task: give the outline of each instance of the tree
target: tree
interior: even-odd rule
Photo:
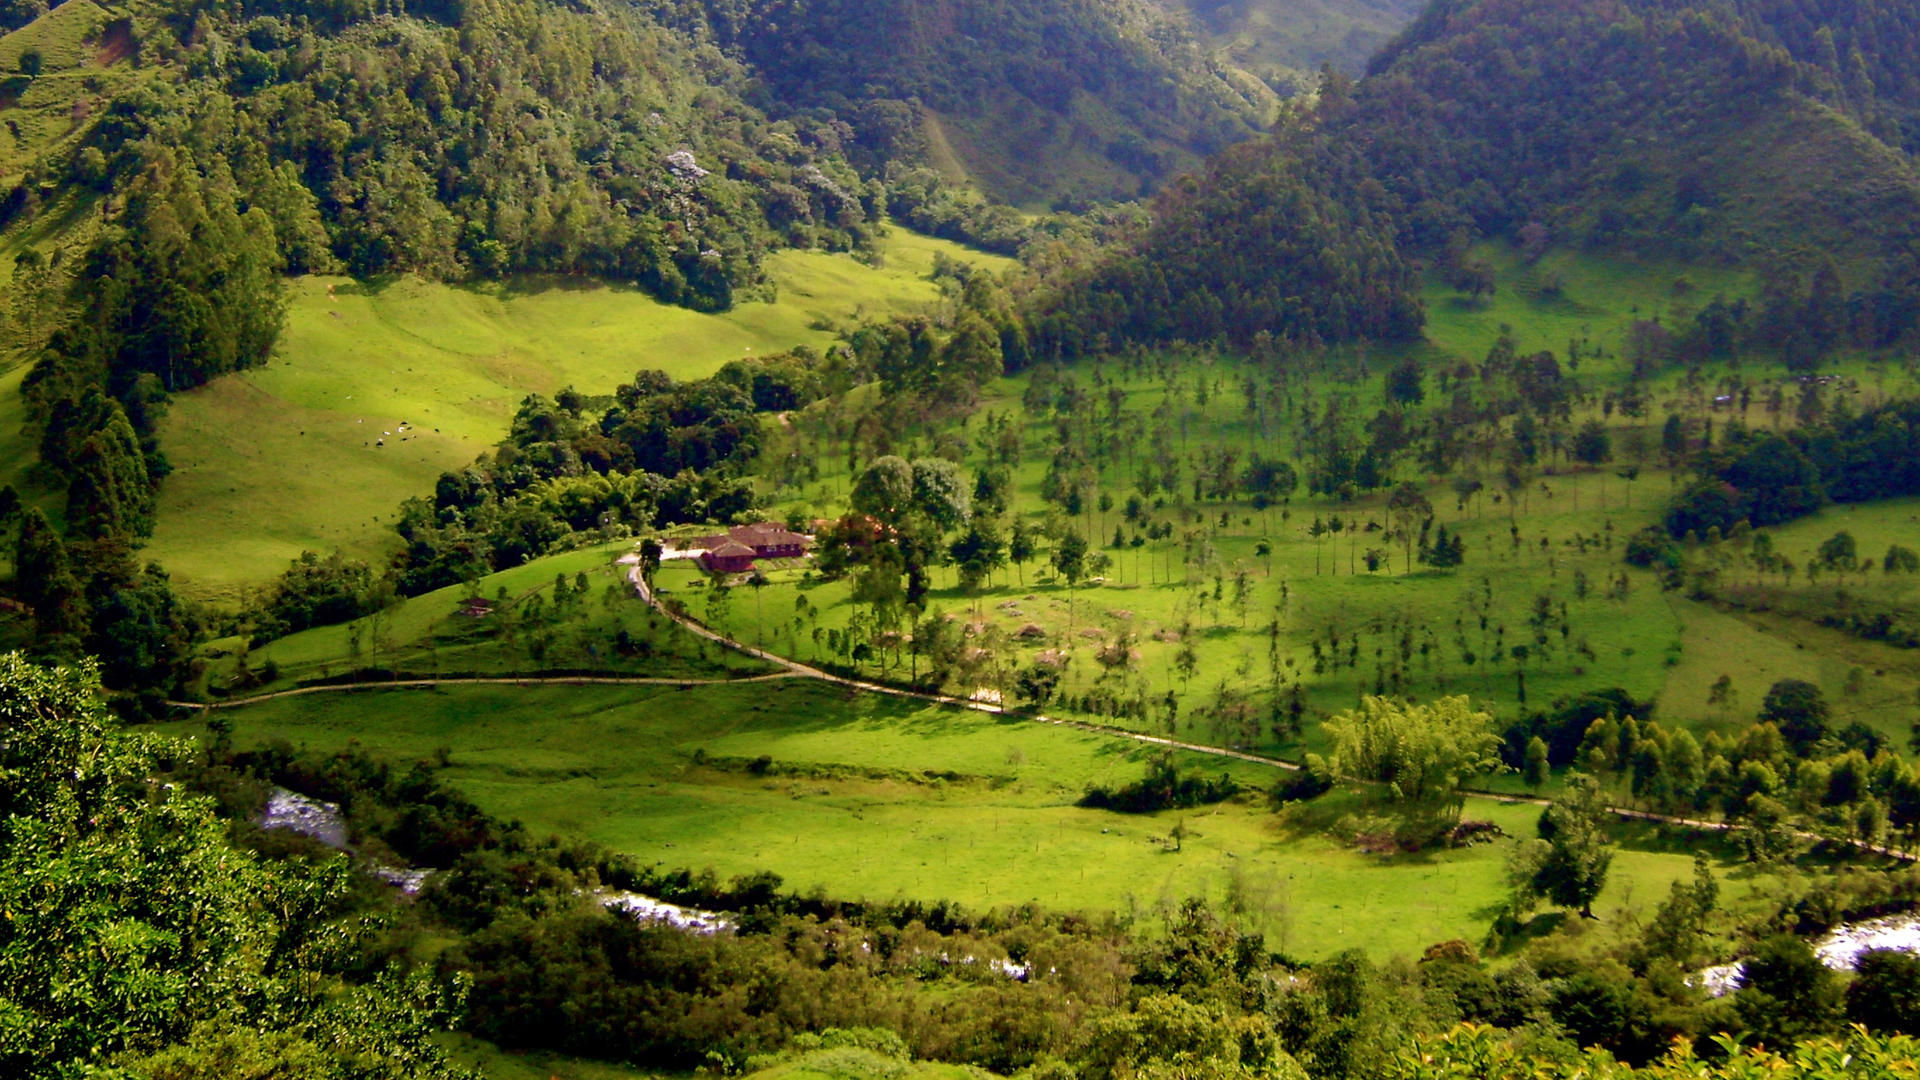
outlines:
[[[1501,769],[1492,714],[1473,710],[1465,696],[1449,697],[1421,705],[1370,695],[1362,698],[1359,707],[1337,714],[1323,725],[1333,745],[1332,762],[1342,775],[1383,784],[1394,801],[1446,804],[1456,818],[1463,798],[1459,789],[1472,777]]]
[[[71,565],[66,546],[43,512],[34,506],[23,515],[17,536],[14,565],[17,597],[33,611],[37,647],[52,656],[71,655],[86,630],[89,616],[86,597]]]
[[[1595,918],[1590,907],[1603,889],[1612,858],[1603,829],[1607,809],[1599,783],[1587,775],[1577,773],[1568,775],[1565,792],[1542,812],[1538,827],[1541,839],[1525,847],[1515,858],[1529,861],[1532,872],[1524,887],[1538,897],[1562,907],[1577,910],[1585,918]]]
[[[1899,1032],[1911,1035],[1920,1034],[1920,956],[1892,950],[1872,950],[1860,957],[1855,968],[1855,974],[1845,993],[1846,1019],[1878,1032]]]
[[[1528,742],[1525,749],[1523,773],[1525,781],[1529,788],[1537,790],[1545,784],[1550,774],[1548,747],[1542,738],[1535,734]]]
[[[962,587],[969,592],[976,592],[993,572],[1007,564],[1007,545],[1000,533],[998,523],[990,519],[977,517],[971,521],[967,530],[950,545],[948,554],[959,570]]]
[[[915,494],[915,475],[913,467],[903,458],[889,455],[874,459],[855,481],[850,498],[851,508],[891,526],[898,526],[912,507]]]
[[[1024,519],[1015,519],[1008,545],[1008,557],[1020,572],[1022,584],[1024,586],[1024,564],[1032,559],[1036,553],[1035,535]]]
[[[1387,506],[1405,551],[1407,572],[1411,572],[1413,546],[1417,540],[1420,526],[1434,515],[1430,500],[1411,482],[1403,482],[1390,494]]]
[[[1859,567],[1857,542],[1850,532],[1842,530],[1820,544],[1817,554],[1820,566],[1844,577]]]
[[[972,514],[970,491],[959,468],[950,461],[937,458],[921,458],[911,462],[911,488],[912,508],[940,534],[964,526]]]
[[[1735,1010],[1755,1039],[1770,1047],[1784,1048],[1807,1039],[1831,1034],[1839,1028],[1842,1015],[1842,994],[1834,975],[1802,939],[1784,934],[1764,939],[1742,966],[1738,992],[1734,998]]]
[[[1571,447],[1574,458],[1584,464],[1591,466],[1600,465],[1612,460],[1612,446],[1610,433],[1605,424],[1598,420],[1588,420],[1576,434]]]
[[[150,535],[154,522],[154,485],[138,438],[118,402],[105,400],[106,424],[81,438],[68,457],[67,526],[71,537],[95,540],[114,538],[130,540]]]
[[[390,976],[358,987],[331,973],[364,942],[352,914],[354,889],[345,859],[269,861],[232,846],[212,800],[155,780],[159,754],[188,760],[191,750],[123,731],[101,702],[94,668],[47,669],[11,654],[0,657],[0,715],[7,731],[0,748],[0,900],[8,929],[0,938],[0,983],[6,986],[7,1033],[0,1040],[0,1074],[15,1076],[81,1075],[121,1056],[131,1075],[198,1077],[237,1075],[207,1043],[246,1046],[249,1060],[282,1062],[247,1075],[295,1075],[323,1080],[449,1077],[454,1073],[428,1038],[429,1028],[445,1025],[447,1000],[426,980]],[[148,1071],[135,1055],[163,1065]]]
[[[1072,590],[1086,573],[1087,567],[1088,543],[1076,530],[1069,529],[1059,538],[1052,555],[1052,564],[1057,571],[1068,583],[1070,623],[1072,616]]]
[[[1882,568],[1886,574],[1920,574],[1920,554],[1909,548],[1899,544],[1892,544],[1883,559]]]
[[[1818,686],[1798,679],[1785,679],[1774,682],[1765,696],[1759,718],[1763,722],[1773,724],[1799,754],[1803,755],[1816,743],[1827,735],[1829,709]]]
[[[1670,413],[1666,418],[1662,430],[1662,451],[1671,463],[1676,463],[1688,450],[1688,439],[1685,424],[1681,416],[1676,413]]]
[[[659,540],[649,536],[641,542],[639,550],[639,568],[642,580],[650,585],[661,564],[663,549]]]
[[[1020,671],[1015,680],[1015,689],[1020,697],[1036,707],[1044,707],[1052,698],[1060,680],[1061,674],[1058,668],[1050,664],[1036,663]]]
[[[1422,561],[1438,569],[1447,569],[1460,566],[1464,561],[1464,539],[1460,532],[1450,530],[1443,524],[1436,530],[1431,547],[1424,553]]]
[[[1386,383],[1386,392],[1389,400],[1404,405],[1416,405],[1425,399],[1424,370],[1417,357],[1408,356],[1389,370]]]

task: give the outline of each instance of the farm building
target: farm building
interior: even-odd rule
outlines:
[[[705,549],[700,561],[705,569],[716,573],[740,573],[752,570],[757,558],[796,558],[805,556],[811,545],[811,538],[771,523],[761,522],[734,527],[725,534],[701,538],[688,543],[688,547]]]
[[[709,548],[701,558],[702,567],[713,573],[740,573],[752,570],[755,558],[754,548],[730,539],[724,539],[716,546]]]
[[[794,558],[806,554],[811,542],[809,537],[788,530],[776,524],[762,522],[736,527],[729,532],[730,538],[753,549],[757,558]]]

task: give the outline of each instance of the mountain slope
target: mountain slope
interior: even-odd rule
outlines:
[[[1435,248],[1462,225],[1484,234],[1512,234],[1536,221],[1557,241],[1639,248],[1722,262],[1781,260],[1819,250],[1862,270],[1906,246],[1920,203],[1920,178],[1904,155],[1875,139],[1837,102],[1823,99],[1818,71],[1746,31],[1760,16],[1717,3],[1686,4],[1673,0],[1441,0],[1375,61],[1348,108],[1334,110],[1333,127],[1364,145],[1377,175],[1402,204],[1402,239]]]
[[[1287,97],[1311,90],[1323,66],[1358,74],[1373,54],[1408,24],[1424,6],[1423,0],[1161,0],[1169,9],[1187,14],[1208,46],[1225,61],[1256,76]]]
[[[1841,344],[1879,349],[1920,330],[1920,171],[1905,150],[1885,139],[1910,92],[1889,76],[1885,93],[1870,89],[1872,70],[1900,68],[1866,49],[1883,22],[1896,60],[1920,18],[1880,7],[1881,23],[1849,15],[1849,66],[1862,72],[1854,91],[1778,42],[1805,39],[1818,45],[1838,35],[1785,18],[1786,0],[1438,0],[1376,59],[1360,83],[1331,75],[1314,105],[1289,116],[1265,153],[1230,154],[1203,176],[1191,204],[1209,208],[1199,229],[1165,206],[1142,240],[1088,276],[1092,282],[1139,257],[1207,269],[1204,279],[1166,274],[1174,295],[1162,299],[1151,288],[1111,290],[1103,309],[1125,308],[1106,322],[1151,340],[1174,332],[1151,328],[1154,310],[1200,311],[1269,289],[1274,268],[1298,265],[1284,245],[1271,247],[1264,262],[1246,248],[1257,234],[1239,226],[1272,215],[1263,182],[1300,176],[1338,202],[1347,220],[1312,199],[1294,203],[1295,231],[1335,223],[1366,236],[1383,223],[1391,236],[1382,266],[1407,254],[1463,271],[1469,245],[1482,236],[1508,239],[1535,254],[1554,245],[1761,270],[1768,282],[1768,335],[1797,364]],[[1300,329],[1271,306],[1251,322],[1231,320],[1233,337],[1245,340],[1258,326],[1278,336]],[[1808,336],[1789,332],[1802,315],[1823,325]]]
[[[1177,18],[1138,0],[653,0],[662,20],[716,44],[749,65],[764,85],[755,102],[779,116],[827,110],[853,128],[859,148],[874,162],[925,153],[924,108],[947,130],[965,166],[999,197],[1022,202],[1081,197],[1131,197],[1204,156],[1257,133],[1271,110],[1274,95],[1256,80],[1213,59]]]

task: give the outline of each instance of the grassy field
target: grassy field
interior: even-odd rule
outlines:
[[[1321,748],[1315,721],[1368,693],[1469,694],[1504,718],[1579,691],[1615,685],[1655,704],[1662,720],[1707,727],[1747,723],[1773,679],[1800,672],[1837,700],[1855,667],[1886,673],[1883,691],[1854,697],[1859,719],[1902,736],[1909,716],[1898,705],[1912,660],[1836,634],[1780,636],[1756,620],[1662,591],[1654,575],[1624,566],[1624,539],[1656,519],[1680,475],[1660,455],[1660,428],[1668,414],[1727,423],[1735,412],[1706,404],[1736,374],[1760,401],[1771,384],[1796,392],[1784,371],[1751,361],[1738,371],[1669,372],[1649,383],[1648,411],[1635,419],[1602,404],[1629,379],[1623,344],[1632,323],[1657,317],[1676,324],[1713,295],[1744,296],[1753,284],[1733,274],[1552,255],[1531,266],[1506,250],[1486,249],[1501,285],[1491,302],[1471,306],[1437,284],[1428,290],[1429,341],[1413,349],[1428,369],[1427,399],[1415,422],[1440,423],[1446,399],[1436,372],[1481,358],[1505,332],[1521,357],[1544,349],[1581,359],[1561,365],[1579,388],[1566,434],[1591,419],[1605,423],[1614,452],[1606,465],[1582,465],[1546,444],[1522,487],[1505,487],[1506,435],[1471,444],[1449,478],[1430,476],[1404,453],[1397,475],[1422,487],[1438,522],[1465,538],[1465,566],[1446,571],[1408,565],[1406,549],[1386,536],[1394,524],[1384,490],[1345,501],[1299,492],[1284,508],[1188,498],[1187,483],[1224,454],[1280,456],[1304,471],[1308,459],[1298,413],[1339,407],[1360,419],[1381,407],[1383,376],[1405,351],[1349,355],[1297,383],[1261,422],[1245,395],[1263,376],[1237,359],[1197,356],[1168,365],[1078,364],[1068,372],[1119,445],[1091,462],[1083,514],[1069,519],[1039,495],[1058,441],[1052,414],[1031,415],[1021,404],[1030,374],[999,383],[966,428],[905,433],[894,453],[959,457],[970,470],[985,464],[989,425],[1003,420],[1020,435],[1012,511],[1032,526],[1076,529],[1109,564],[1072,591],[1048,568],[1045,544],[1034,562],[997,573],[977,595],[964,593],[952,568],[936,569],[927,608],[959,618],[988,657],[957,691],[1011,693],[1017,671],[1044,662],[1063,670],[1057,711],[1289,754]],[[738,637],[807,658],[856,662],[878,674],[904,674],[912,659],[892,647],[854,658],[855,643],[877,640],[868,605],[852,603],[850,585],[786,570],[726,605],[725,623]],[[829,404],[796,417],[762,480],[776,511],[835,517],[847,507],[846,407]],[[1861,547],[1877,556],[1915,513],[1904,506],[1836,510],[1783,532],[1779,542],[1797,557],[1835,529],[1826,519],[1861,521]],[[1914,371],[1855,362],[1840,368],[1856,406],[1916,389]],[[1179,491],[1150,494],[1142,506],[1162,539],[1122,513],[1147,462],[1156,456],[1179,465]],[[664,569],[660,585],[703,615],[705,582],[684,569]],[[1307,709],[1302,738],[1277,730],[1274,704],[1296,684]],[[1739,709],[1707,704],[1708,688],[1724,673],[1734,679]],[[1125,642],[1134,659],[1111,669],[1095,659]],[[1464,500],[1453,482],[1463,476],[1484,486]],[[1345,529],[1316,538],[1313,524],[1338,519]],[[1763,427],[1775,421],[1756,405],[1747,422]]]
[[[1743,562],[1731,545],[1725,545],[1722,592],[1733,604],[1689,605],[1686,659],[1669,681],[1669,689],[1704,703],[1711,680],[1727,673],[1736,692],[1729,711],[1744,714],[1756,708],[1773,678],[1800,678],[1822,687],[1837,727],[1861,721],[1903,745],[1910,734],[1908,723],[1920,713],[1920,650],[1865,639],[1819,623],[1820,617],[1857,600],[1902,615],[1909,625],[1920,625],[1920,582],[1911,575],[1884,573],[1878,565],[1891,545],[1920,546],[1920,500],[1903,499],[1855,506],[1830,506],[1814,515],[1769,531],[1776,550],[1802,568],[1816,564],[1818,546],[1842,530],[1854,536],[1863,562],[1875,564],[1871,570],[1841,576],[1825,571],[1817,580],[1799,576],[1784,584],[1778,574],[1762,574]]]
[[[631,550],[631,541],[618,541],[551,556],[483,578],[472,587],[454,586],[416,597],[355,622],[314,628],[284,637],[244,655],[249,677],[237,677],[243,651],[240,637],[209,642],[206,684],[217,692],[244,695],[273,692],[367,667],[400,672],[412,677],[507,676],[564,670],[668,678],[711,679],[768,673],[772,666],[689,635],[635,599],[615,559]],[[566,578],[568,599],[556,600],[558,578]],[[486,600],[485,615],[470,599]]]
[[[1242,896],[1275,945],[1307,958],[1357,947],[1379,956],[1408,953],[1449,937],[1480,938],[1500,897],[1506,841],[1457,851],[1392,857],[1364,854],[1326,836],[1315,821],[1291,825],[1254,796],[1213,807],[1135,817],[1072,806],[1088,785],[1122,783],[1141,775],[1148,750],[1136,743],[1073,729],[846,693],[811,682],[688,689],[456,687],[433,691],[373,691],[284,699],[232,713],[241,744],[280,737],[321,750],[357,741],[401,762],[450,750],[449,780],[490,810],[545,831],[588,836],[648,862],[735,874],[768,868],[802,890],[817,885],[838,896],[948,898],[982,906],[1035,901],[1051,907],[1149,912],[1194,894]],[[1648,834],[1627,834],[1600,910],[1642,909],[1664,896],[1668,882],[1690,871],[1690,852]],[[1530,835],[1535,809],[1475,801],[1468,815],[1497,821],[1511,835]],[[1261,766],[1233,765],[1243,782],[1265,786],[1275,776]],[[1177,852],[1166,838],[1178,821],[1189,834]],[[1188,755],[1181,764],[1214,769],[1217,761]],[[771,760],[763,776],[746,767],[762,755]],[[1347,795],[1314,805],[1323,817]]]
[[[468,463],[503,436],[515,405],[528,393],[552,393],[570,385],[590,394],[605,394],[643,368],[659,368],[681,379],[703,377],[733,358],[831,342],[829,324],[917,309],[937,296],[928,274],[937,253],[1000,266],[1005,261],[896,229],[882,245],[884,264],[872,268],[843,255],[783,251],[768,261],[780,298],[715,316],[662,305],[637,290],[595,283],[522,281],[506,286],[461,287],[404,279],[372,286],[334,277],[294,280],[287,329],[271,362],[177,397],[161,429],[161,444],[176,468],[162,490],[158,524],[148,554],[168,567],[184,592],[202,599],[232,602],[241,588],[274,576],[304,549],[378,558],[396,542],[388,528],[401,501],[430,491],[438,473]]]

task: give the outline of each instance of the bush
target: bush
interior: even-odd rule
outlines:
[[[1282,777],[1271,789],[1272,797],[1278,802],[1307,801],[1316,798],[1331,789],[1334,783],[1334,774],[1325,759],[1316,754],[1307,754],[1303,769]]]
[[[1115,789],[1091,786],[1077,804],[1082,807],[1112,810],[1129,813],[1146,813],[1171,808],[1188,808],[1225,801],[1241,791],[1240,786],[1227,772],[1209,780],[1197,772],[1181,777],[1169,754],[1162,754],[1155,758],[1143,780]]]
[[[1874,950],[1861,957],[1856,967],[1854,979],[1846,990],[1846,1011],[1848,1020],[1878,1032],[1898,1032],[1906,1034],[1920,1034],[1920,956],[1888,950]]]

